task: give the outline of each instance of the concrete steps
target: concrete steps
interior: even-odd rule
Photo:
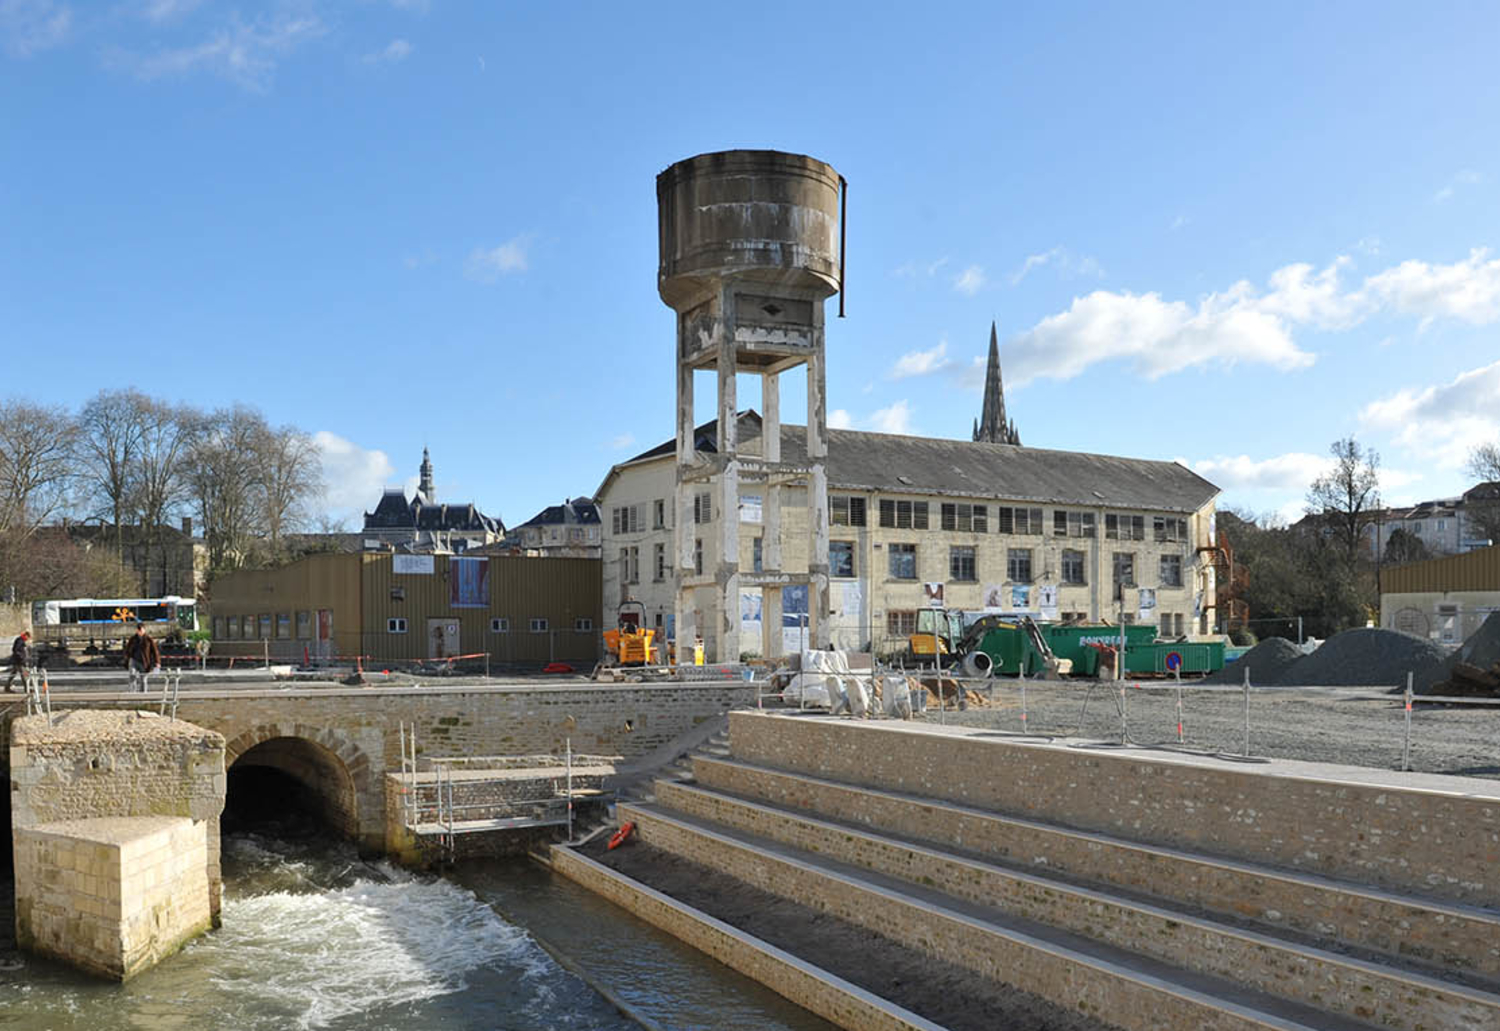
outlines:
[[[621,804],[621,817],[635,821],[640,840],[725,872],[744,881],[996,981],[1012,983],[1100,1021],[1133,1031],[1166,1028],[1192,1028],[1207,1031],[1368,1031],[1370,1024],[1277,999],[1228,982],[1132,955],[1124,950],[953,898],[930,888],[888,878],[816,853],[794,849],[665,809],[662,805]],[[1432,1024],[1427,1027],[1483,1027],[1479,1024]]]
[[[757,800],[780,808],[815,813],[828,821],[879,827],[888,836],[928,844],[1017,868],[1250,924],[1262,930],[1327,941],[1443,974],[1460,973],[1484,983],[1500,982],[1500,911],[1419,898],[1307,874],[1141,843],[888,790],[865,788],[729,759],[702,757],[695,764],[696,783],[725,795]]]
[[[1473,987],[1451,984],[1423,972],[1395,968],[1163,907],[970,858],[692,786],[662,784],[658,801],[677,818],[760,842],[771,841],[805,855],[815,855],[888,878],[933,889],[954,900],[978,904],[994,912],[1094,940],[1195,973],[1224,979],[1279,998],[1359,1019],[1379,1018],[1394,1027],[1500,1027],[1500,995]]]

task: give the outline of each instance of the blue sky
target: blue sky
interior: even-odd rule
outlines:
[[[423,445],[432,449],[440,493],[518,522],[566,496],[593,492],[611,464],[672,435],[673,317],[656,295],[655,173],[684,156],[732,147],[781,148],[827,159],[849,180],[847,319],[828,321],[828,404],[838,425],[965,438],[976,415],[990,320],[999,326],[1009,408],[1027,445],[1182,460],[1224,488],[1221,504],[1293,512],[1334,439],[1352,433],[1381,452],[1387,497],[1397,502],[1460,493],[1467,448],[1500,437],[1500,147],[1499,10],[1488,4],[1036,5],[464,4],[439,0],[293,0],[236,6],[207,0],[0,0],[0,346],[5,394],[76,406],[100,388],[130,385],[209,408],[245,401],[325,442],[332,509],[346,515],[375,504],[381,485],[413,482]]]

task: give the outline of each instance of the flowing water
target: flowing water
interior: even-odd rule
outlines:
[[[18,970],[0,971],[0,1029],[105,1031],[109,1029],[278,1031],[282,1029],[551,1031],[557,1029],[635,1030],[641,1028],[589,984],[598,984],[652,1026],[667,1029],[826,1031],[829,1025],[559,877],[521,861],[473,862],[444,877],[410,873],[382,862],[363,863],[350,845],[306,833],[306,827],[262,826],[225,835],[223,926],[123,986],[98,981],[34,957]]]

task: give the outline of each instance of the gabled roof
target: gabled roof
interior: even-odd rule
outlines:
[[[1212,483],[1177,463],[1000,444],[844,430],[828,430],[826,471],[830,488],[1025,501],[1078,506],[1194,512],[1220,493]],[[806,427],[782,425],[782,460],[799,465],[806,462]],[[739,429],[742,450],[759,453],[760,417],[753,411],[739,413]],[[600,489],[600,497],[619,468],[676,454],[674,441],[668,441],[613,468]],[[716,452],[716,420],[695,428],[700,451]]]
[[[559,505],[546,507],[534,517],[516,528],[552,525],[579,525],[598,524],[600,520],[598,508],[592,499],[585,497],[578,497]]]
[[[415,526],[413,510],[407,500],[403,491],[399,489],[386,489],[373,513],[365,513],[364,528],[368,529],[385,528],[401,528]]]

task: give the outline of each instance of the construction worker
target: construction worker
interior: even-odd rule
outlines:
[[[148,691],[147,678],[150,673],[158,671],[160,664],[160,654],[156,643],[144,630],[143,624],[137,622],[135,635],[128,640],[125,649],[125,657],[129,671],[132,691],[139,683],[139,690],[143,692]]]
[[[27,675],[31,664],[30,660],[29,631],[23,631],[14,640],[11,653],[11,669],[7,680],[5,689],[6,693],[13,693],[12,684],[18,675],[21,677],[24,689]]]

